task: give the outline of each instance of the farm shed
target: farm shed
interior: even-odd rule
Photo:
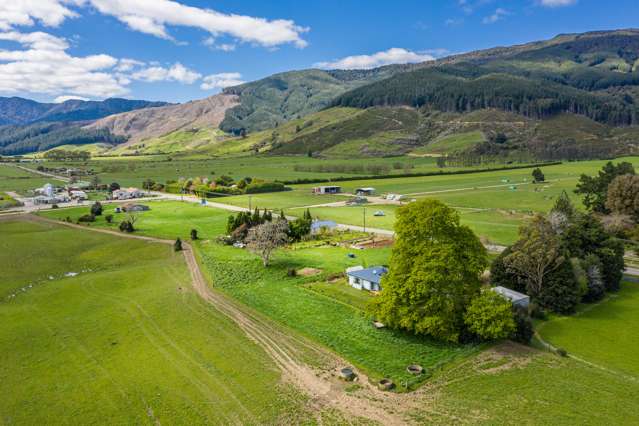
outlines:
[[[367,187],[363,188],[357,188],[355,192],[356,195],[361,196],[370,196],[374,194],[375,192],[375,188],[371,187]]]
[[[367,268],[363,268],[362,266],[357,266],[346,269],[346,275],[348,276],[349,284],[353,287],[360,290],[379,291],[381,290],[381,277],[389,271],[385,266],[375,266]]]
[[[341,192],[341,187],[339,186],[321,186],[317,187],[314,187],[312,192],[315,194],[336,194]]]
[[[492,287],[491,290],[499,294],[505,298],[511,301],[514,307],[515,306],[526,308],[530,302],[530,298],[529,296],[507,288],[500,286]]]

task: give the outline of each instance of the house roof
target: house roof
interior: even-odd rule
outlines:
[[[329,228],[333,228],[337,226],[336,222],[331,220],[316,220],[312,222],[311,227],[312,229]]]
[[[366,187],[362,188],[357,188],[356,191],[360,191],[373,192],[375,191],[375,188],[371,187]]]
[[[374,283],[379,284],[381,281],[381,277],[388,272],[387,268],[383,266],[375,266],[359,270],[347,272],[347,275]]]
[[[502,286],[491,287],[491,290],[503,296],[513,302],[529,299],[529,296],[507,288]]]

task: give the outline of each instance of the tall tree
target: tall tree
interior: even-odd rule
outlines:
[[[606,203],[608,187],[613,180],[618,176],[629,174],[634,175],[635,171],[633,165],[627,162],[623,162],[615,164],[609,161],[595,177],[582,174],[579,180],[575,193],[583,195],[583,202],[585,207],[592,211],[600,213],[610,213],[606,207]]]
[[[389,272],[383,279],[381,294],[371,309],[378,319],[391,327],[404,329],[419,334],[425,334],[448,341],[458,341],[464,328],[463,315],[471,300],[478,295],[481,283],[480,277],[487,265],[487,252],[475,234],[468,227],[461,225],[458,213],[439,201],[428,199],[408,204],[398,209],[395,227],[396,239],[391,256]]]
[[[550,273],[559,268],[566,259],[563,255],[560,242],[550,222],[541,215],[537,215],[530,224],[520,227],[520,238],[510,254],[504,258],[507,269],[525,279],[528,292],[533,296],[539,295],[542,291],[545,280]]]

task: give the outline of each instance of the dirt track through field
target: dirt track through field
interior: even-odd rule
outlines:
[[[308,396],[310,412],[318,416],[317,420],[321,422],[320,409],[336,409],[346,418],[361,418],[387,425],[395,425],[406,424],[408,420],[401,415],[417,408],[418,399],[403,395],[380,391],[370,383],[366,376],[358,372],[358,383],[362,387],[355,393],[346,393],[345,388],[346,384],[336,378],[339,368],[350,365],[326,349],[305,339],[296,336],[257,313],[253,312],[222,294],[211,289],[201,270],[191,245],[183,242],[183,253],[192,281],[193,288],[199,296],[238,325],[248,337],[262,348],[282,372],[282,380],[293,385]],[[0,219],[5,220],[15,219],[30,220],[121,237],[168,245],[172,245],[175,241],[122,233],[115,231],[58,221],[34,215],[11,215]],[[320,369],[311,367],[300,359],[305,355],[319,361],[324,367]]]

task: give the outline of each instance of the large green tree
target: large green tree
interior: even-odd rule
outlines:
[[[382,281],[383,291],[373,306],[373,310],[378,319],[389,326],[454,342],[458,341],[464,329],[464,314],[472,299],[479,294],[481,283],[480,277],[487,265],[487,255],[485,249],[477,237],[468,227],[461,225],[458,213],[453,209],[438,201],[428,199],[408,204],[398,209],[395,227],[396,239],[391,258],[389,272]]]
[[[592,211],[600,213],[608,213],[609,211],[606,207],[607,193],[609,185],[616,177],[628,174],[634,175],[635,171],[633,165],[627,162],[623,162],[615,164],[609,161],[595,177],[582,174],[581,176],[575,193],[583,195],[583,202],[586,208]]]
[[[520,229],[520,239],[512,248],[512,252],[503,259],[504,264],[512,276],[521,277],[526,285],[526,293],[535,301],[545,308],[558,312],[564,313],[571,312],[579,301],[581,294],[581,290],[575,278],[570,260],[569,253],[564,246],[552,223],[543,216],[538,215],[529,223]]]

